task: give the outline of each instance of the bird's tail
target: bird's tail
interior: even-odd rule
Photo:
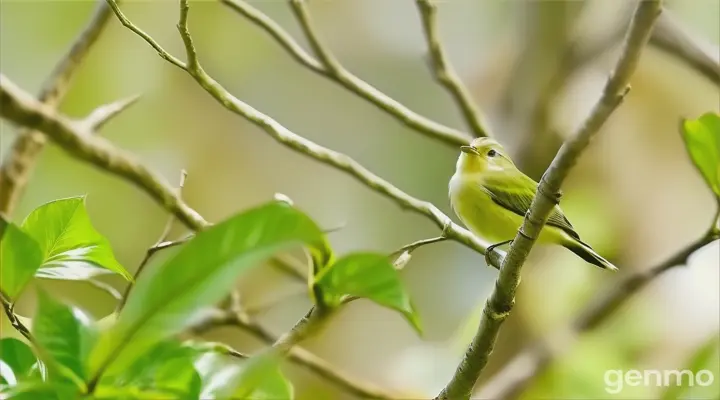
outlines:
[[[587,244],[579,240],[565,242],[564,246],[586,261],[601,268],[613,271],[619,270],[611,263],[605,259],[596,252]]]

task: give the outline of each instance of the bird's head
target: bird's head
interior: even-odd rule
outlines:
[[[498,142],[493,139],[485,137],[481,137],[473,140],[469,145],[460,147],[461,153],[456,166],[456,172],[463,174],[475,174],[493,171],[501,171],[516,168],[504,149]]]

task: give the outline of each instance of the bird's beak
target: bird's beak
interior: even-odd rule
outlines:
[[[476,148],[471,146],[461,146],[460,149],[463,153],[469,154],[480,155]]]

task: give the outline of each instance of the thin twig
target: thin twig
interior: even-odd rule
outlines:
[[[373,190],[387,197],[403,208],[425,216],[445,231],[446,238],[456,241],[484,254],[487,244],[477,238],[468,231],[456,224],[436,206],[429,202],[416,199],[370,171],[348,156],[321,146],[293,132],[275,120],[235,97],[205,72],[199,62],[189,74],[217,101],[228,110],[246,119],[263,130],[275,140],[289,148],[349,174]],[[187,35],[187,31],[180,30],[187,51],[193,54],[192,41]],[[133,32],[140,31],[122,13],[119,9],[114,7],[118,16],[128,24],[134,27]]]
[[[707,234],[691,243],[676,253],[660,263],[648,269],[635,272],[614,284],[609,291],[605,291],[585,308],[574,320],[571,325],[559,331],[557,335],[547,339],[538,341],[529,346],[510,361],[483,386],[478,397],[505,400],[518,398],[536,377],[541,376],[544,372],[559,355],[553,348],[569,349],[578,337],[583,333],[591,330],[608,320],[616,311],[651,282],[672,268],[685,265],[688,259],[694,252],[720,238],[720,233],[710,228]]]
[[[300,64],[319,75],[324,77],[336,83],[382,110],[406,126],[428,137],[435,139],[454,148],[468,143],[470,139],[467,134],[429,119],[409,109],[405,106],[350,72],[332,58],[329,51],[322,46],[313,28],[303,2],[292,1],[292,6],[314,51],[320,50],[318,58],[325,56],[335,62],[329,66],[316,59],[302,48],[279,24],[243,0],[220,0],[226,5],[265,31]]]
[[[135,103],[140,99],[141,95],[137,95],[124,99],[122,99],[112,103],[98,107],[83,121],[87,125],[86,129],[96,132],[116,116]]]
[[[680,24],[674,16],[666,10],[663,11],[649,43],[684,62],[716,85],[720,87],[720,48],[716,45],[702,43],[684,27]]]
[[[33,338],[29,329],[22,323],[18,317],[14,312],[14,306],[11,299],[7,296],[4,292],[0,291],[0,300],[2,303],[4,311],[12,327],[16,330],[29,341],[33,343]]]
[[[61,102],[78,68],[100,36],[107,24],[112,14],[104,0],[98,0],[89,22],[76,38],[68,51],[58,63],[44,83],[38,97],[38,101],[54,108]],[[46,141],[45,136],[40,132],[29,129],[25,129],[20,132],[5,160],[0,167],[0,212],[11,215],[27,182],[36,160],[44,146]]]
[[[147,265],[152,257],[157,251],[182,244],[189,240],[189,237],[174,241],[168,242],[168,237],[172,229],[176,219],[174,215],[170,214],[161,234],[155,243],[146,251],[145,255],[139,264],[134,275],[133,281],[129,282],[116,309],[116,312],[120,312],[124,306],[128,298],[131,291],[144,269]],[[182,193],[187,177],[187,172],[183,169],[181,171],[179,183],[176,192],[178,197],[182,197]]]
[[[193,230],[199,230],[209,225],[198,213],[186,204],[164,178],[144,166],[130,154],[115,147],[101,137],[94,136],[92,131],[86,129],[86,124],[82,121],[75,121],[61,114],[52,108],[39,102],[0,73],[0,116],[18,125],[42,131],[55,143],[74,157],[88,162],[110,173],[121,177],[143,189],[180,221]]]
[[[601,97],[577,133],[565,142],[541,180],[535,197],[519,231],[514,240],[507,255],[504,259],[494,288],[485,306],[479,327],[464,357],[451,380],[436,399],[468,399],[477,380],[488,361],[501,326],[510,314],[514,304],[516,291],[520,281],[520,271],[552,208],[558,203],[561,184],[593,136],[622,101],[629,88],[629,80],[636,67],[642,50],[649,38],[654,23],[661,11],[660,1],[641,1],[638,5],[629,28],[622,53],[613,71],[606,84]]]
[[[476,106],[468,90],[464,85],[449,61],[439,37],[437,26],[437,8],[432,0],[415,0],[421,17],[425,37],[428,47],[432,69],[436,79],[450,93],[461,112],[466,123],[475,137],[485,137],[490,136],[490,131],[480,111]]]

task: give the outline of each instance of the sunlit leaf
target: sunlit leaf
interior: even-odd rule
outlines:
[[[29,375],[36,364],[38,360],[30,347],[26,343],[14,338],[5,338],[0,341],[0,382],[7,385],[14,386],[25,377]]]
[[[13,387],[6,391],[3,391],[0,398],[4,399],[21,400],[64,400],[81,398],[79,394],[78,388],[72,385],[54,382],[49,382],[36,381],[20,384]]]
[[[682,120],[683,138],[691,158],[708,185],[718,198],[720,198],[720,117],[717,113],[709,112],[694,120]]]
[[[240,363],[236,362],[223,368],[218,368],[214,374],[206,377],[205,388],[202,396],[214,396],[218,398],[227,398],[247,400],[261,400],[290,399],[294,397],[292,384],[284,377],[279,368],[280,356],[271,350],[248,359]]]
[[[56,301],[43,291],[38,291],[38,309],[33,321],[32,331],[37,343],[43,351],[43,358],[47,363],[51,380],[63,381],[68,380],[82,386],[82,382],[86,381],[87,375],[84,361],[97,338],[97,334],[88,316],[78,309]]]
[[[201,378],[202,384],[202,388],[200,398],[217,398],[229,381],[232,382],[238,375],[241,369],[237,361],[223,354],[211,351],[205,352],[196,350],[196,356],[194,360],[194,366]]]
[[[191,399],[199,399],[201,387],[201,379],[193,364],[194,351],[173,341],[165,341],[160,343],[144,355],[136,360],[130,367],[113,376],[108,376],[101,381],[101,386],[133,388],[138,392],[173,394],[174,398]]]
[[[51,201],[39,207],[29,214],[22,225],[23,230],[36,240],[39,244],[43,254],[43,264],[37,274],[40,278],[75,280],[86,279],[91,276],[114,272],[129,280],[131,276],[116,260],[108,241],[94,229],[86,209],[84,196]]]
[[[294,390],[291,382],[287,380],[280,370],[277,361],[267,360],[254,361],[251,359],[244,364],[247,364],[238,379],[240,386],[233,395],[233,399],[271,400],[282,399],[287,399],[289,400],[294,398]],[[253,357],[257,359],[260,357]]]
[[[337,304],[343,296],[350,295],[369,299],[382,306],[401,312],[418,332],[421,331],[419,319],[407,293],[404,288],[398,272],[385,255],[371,253],[357,253],[343,257],[324,270],[315,278],[316,284],[320,286],[324,294],[326,301],[330,304]]]
[[[284,203],[272,202],[242,213],[199,233],[166,262],[148,270],[137,283],[115,325],[103,334],[90,359],[92,375],[99,373],[108,368],[118,370],[125,368],[138,357],[163,338],[180,331],[200,315],[204,308],[217,302],[228,294],[239,276],[276,252],[298,245],[305,244],[322,259],[330,259],[329,248],[322,231],[307,215]]]
[[[0,244],[0,287],[5,295],[9,296],[11,300],[16,300],[17,296],[31,279],[42,263],[42,253],[39,245],[32,237],[28,235],[15,225],[11,223],[5,227],[5,229]]]

